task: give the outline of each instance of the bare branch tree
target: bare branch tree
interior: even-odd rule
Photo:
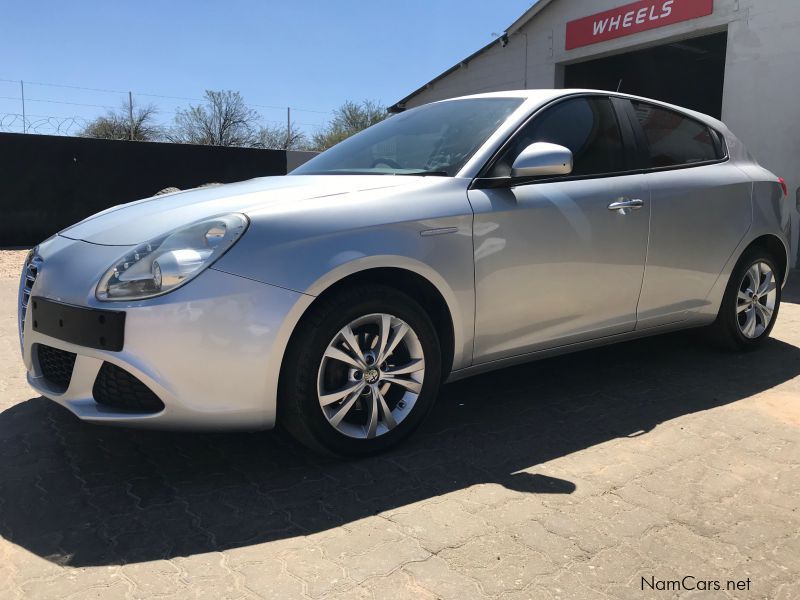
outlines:
[[[387,117],[386,109],[380,103],[369,100],[365,100],[360,103],[348,101],[334,111],[334,116],[324,129],[313,136],[312,143],[312,148],[320,151],[331,147],[354,134],[379,122]]]
[[[101,116],[90,122],[82,129],[77,134],[82,137],[119,140],[156,141],[163,137],[163,133],[160,127],[154,122],[157,111],[156,107],[152,104],[141,107],[134,105],[132,111],[127,103],[123,103],[120,109],[108,112],[105,116]],[[131,121],[131,111],[133,119]]]
[[[258,131],[257,127],[260,116],[255,110],[248,108],[239,92],[206,90],[204,104],[180,110],[176,114],[174,126],[167,136],[171,141],[194,144],[224,146],[254,146],[258,141]]]
[[[268,126],[262,127],[258,133],[258,139],[256,146],[261,148],[287,150],[307,150],[309,143],[307,137],[293,122],[289,131],[286,126]]]

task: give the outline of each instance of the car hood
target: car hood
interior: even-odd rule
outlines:
[[[420,183],[421,177],[361,175],[309,175],[266,177],[231,184],[192,189],[115,206],[88,218],[60,232],[60,236],[101,245],[128,246],[138,244],[189,223],[224,213],[237,212],[245,214],[310,199],[376,190]]]

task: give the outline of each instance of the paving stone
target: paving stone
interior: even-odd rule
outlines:
[[[391,519],[403,526],[406,533],[420,540],[421,546],[430,552],[436,553],[446,547],[460,545],[472,537],[492,531],[491,526],[487,525],[480,516],[474,515],[465,510],[462,505],[452,500],[446,500],[439,503],[428,504],[420,511],[415,513],[401,512],[393,515]]]
[[[153,562],[142,562],[123,565],[121,569],[122,574],[135,585],[130,595],[136,598],[148,598],[160,593],[176,593],[184,586],[180,579],[181,573],[179,568],[170,562],[162,560]]]
[[[276,434],[179,434],[104,428],[83,424],[53,403],[30,393],[16,353],[16,282],[0,281],[0,599],[83,598],[250,600],[260,599],[425,600],[552,600],[668,598],[800,598],[800,410],[800,303],[785,303],[772,341],[756,354],[719,354],[681,334],[555,358],[445,386],[430,419],[406,445],[379,457],[354,462],[315,457]],[[642,590],[642,576],[668,581],[688,575],[724,580],[751,579],[750,593],[656,592]]]
[[[498,529],[512,528],[520,524],[530,521],[540,519],[554,511],[551,507],[535,498],[527,498],[523,497],[500,504],[487,509],[477,511],[484,520],[489,524]]]
[[[349,577],[355,581],[362,581],[369,578],[388,575],[393,571],[410,562],[424,560],[430,556],[430,552],[423,549],[418,541],[412,538],[403,538],[402,540],[386,543],[365,554],[350,558],[346,557],[337,558],[338,563],[343,565]]]
[[[379,516],[359,521],[331,531],[326,534],[318,541],[326,556],[334,560],[365,554],[370,552],[382,545],[388,544],[402,540],[405,536],[400,525]]]
[[[555,572],[558,568],[548,557],[529,548],[515,539],[509,533],[503,533],[474,538],[459,547],[443,549],[438,556],[446,561],[451,568],[459,572],[466,573],[476,580],[486,594],[493,595],[512,590],[522,590],[528,587],[538,575]]]
[[[243,577],[243,584],[245,588],[264,600],[283,600],[291,598],[299,598],[303,596],[304,583],[296,577],[290,575],[284,570],[280,561],[273,559],[266,559],[260,562],[249,562],[235,569]]]
[[[298,550],[290,551],[283,555],[281,559],[285,562],[287,572],[305,583],[305,593],[313,598],[317,598],[334,591],[342,591],[350,587],[352,582],[346,576],[343,567],[324,557],[322,550],[317,547],[309,547]]]
[[[782,584],[778,586],[774,600],[795,600],[800,597],[800,580],[798,580],[793,583]]]
[[[235,587],[235,575],[227,563],[227,556],[222,553],[205,553],[184,557],[176,557],[170,561],[180,572],[180,580],[189,586],[196,589],[213,584],[220,586],[224,589]]]
[[[361,585],[341,594],[337,594],[330,597],[339,600],[438,600],[434,594],[415,584],[411,576],[403,571],[396,571],[385,577],[376,577],[368,580]]]
[[[444,559],[433,556],[424,561],[411,563],[405,566],[404,570],[412,576],[416,584],[436,595],[439,600],[461,600],[478,597],[482,595],[477,583],[473,579],[450,568]]]
[[[546,529],[541,522],[533,521],[516,528],[511,535],[530,548],[551,559],[557,564],[563,564],[585,555],[585,551],[574,541]],[[586,540],[582,536],[581,541]]]
[[[45,579],[36,579],[23,582],[20,586],[26,598],[35,598],[45,600],[53,599],[58,600],[75,595],[82,595],[90,590],[96,590],[102,594],[113,587],[115,592],[119,589],[116,584],[121,583],[127,585],[118,568],[105,567],[105,568],[78,570],[66,570],[57,576]]]
[[[127,600],[131,597],[130,592],[130,586],[127,581],[115,580],[106,584],[82,589],[68,596],[62,596],[68,600]]]

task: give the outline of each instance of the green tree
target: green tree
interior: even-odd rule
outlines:
[[[334,111],[334,116],[323,130],[313,135],[311,147],[315,150],[322,151],[335,145],[347,138],[387,118],[387,112],[384,106],[377,102],[369,100],[365,100],[360,103],[348,101]]]

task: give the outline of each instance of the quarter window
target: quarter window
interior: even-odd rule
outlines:
[[[688,165],[718,160],[723,158],[722,149],[707,126],[691,118],[671,110],[640,102],[633,102],[633,106],[639,122],[643,129],[649,148],[650,165],[657,168]]]
[[[564,146],[572,151],[574,165],[572,176],[600,175],[625,171],[627,167],[621,131],[614,108],[607,97],[586,97],[566,100],[546,110],[526,125],[514,138],[493,168],[490,177],[506,177],[510,175],[513,162],[528,145],[538,142],[547,142]]]

